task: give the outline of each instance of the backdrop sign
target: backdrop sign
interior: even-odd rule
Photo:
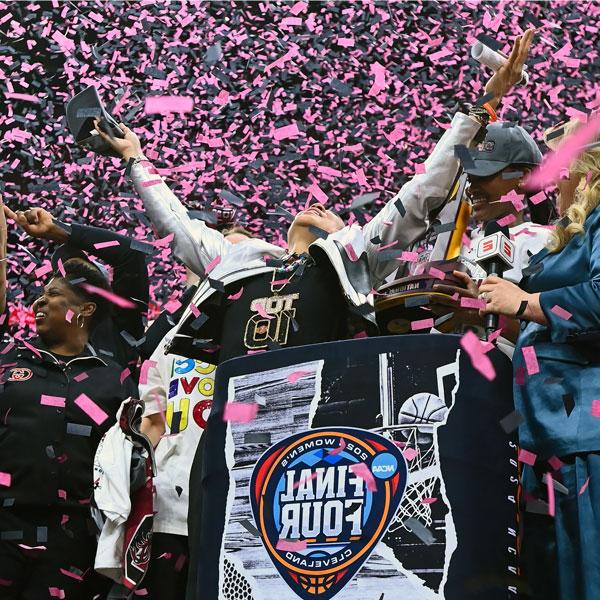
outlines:
[[[339,342],[273,352],[228,361],[217,369],[214,404],[192,477],[201,490],[201,506],[191,506],[191,519],[199,518],[191,567],[196,588],[188,592],[188,598],[218,600],[307,600],[476,599],[516,598],[517,573],[516,520],[517,469],[515,440],[499,424],[512,410],[510,361],[495,350],[489,353],[498,374],[492,383],[480,377],[460,349],[458,335],[415,335]],[[239,404],[258,404],[257,417],[248,422],[223,422],[224,406]]]

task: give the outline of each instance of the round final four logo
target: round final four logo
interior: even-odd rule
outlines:
[[[391,441],[377,434],[361,429],[336,427],[313,430],[288,437],[266,451],[255,465],[250,486],[251,506],[263,544],[277,570],[298,597],[307,600],[327,600],[336,596],[358,571],[386,531],[399,505],[406,487],[407,467],[402,453]]]

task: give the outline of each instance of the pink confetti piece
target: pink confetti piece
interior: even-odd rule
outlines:
[[[547,492],[548,498],[548,514],[553,517],[555,516],[555,494],[552,475],[548,472],[546,475]]]
[[[425,319],[417,320],[411,322],[411,330],[414,331],[425,329],[429,329],[434,327],[434,318],[427,318]]]
[[[434,497],[424,497],[422,498],[421,498],[420,502],[424,504],[432,504],[436,502],[438,498]]]
[[[4,96],[8,99],[11,99],[39,103],[41,102],[41,98],[30,94],[18,93],[4,92]]]
[[[434,267],[430,267],[428,273],[437,279],[444,280],[446,276],[446,274],[442,271]]]
[[[569,320],[572,316],[572,314],[568,311],[561,307],[557,305],[556,305],[551,308],[551,312],[553,313],[560,318],[567,320]]]
[[[84,380],[88,378],[88,374],[85,372],[82,373],[78,375],[73,377],[74,380],[78,382],[84,381]]]
[[[561,169],[565,168],[569,168],[574,159],[582,153],[583,147],[593,141],[600,132],[600,114],[597,114],[588,119],[587,124],[583,124],[573,133],[566,138],[558,147],[555,152],[551,152],[546,154],[540,165],[531,173],[526,182],[526,186],[536,189],[543,188],[558,181]]]
[[[67,309],[65,316],[65,320],[69,323],[71,323],[74,316],[75,316],[73,311],[71,309]]]
[[[163,183],[162,179],[160,177],[159,179],[155,179],[142,182],[141,185],[143,187],[151,187],[158,184]]]
[[[367,338],[368,336],[367,332],[363,330],[355,334],[354,333],[353,339],[358,339]]]
[[[535,350],[533,346],[526,346],[521,349],[523,357],[525,362],[526,368],[528,375],[532,375],[536,374],[540,371]]]
[[[471,331],[469,331],[461,337],[460,344],[470,358],[473,368],[489,381],[495,380],[496,372],[490,359],[486,356],[485,351],[478,337]]]
[[[291,541],[282,539],[278,539],[276,546],[276,549],[282,551],[287,551],[296,552],[306,550],[307,546],[306,540]]]
[[[0,470],[0,486],[9,487],[11,486],[12,476],[10,473],[2,472]]]
[[[347,254],[349,259],[353,262],[357,262],[358,260],[358,256],[357,256],[353,247],[349,242],[348,244],[344,245]]]
[[[27,348],[35,354],[38,358],[42,358],[42,356],[38,349],[36,348],[25,340],[21,340],[21,343]]]
[[[135,303],[112,292],[98,287],[88,283],[82,283],[81,286],[87,291],[92,294],[95,294],[104,298],[110,302],[121,308],[137,308]]]
[[[292,123],[292,124],[280,127],[274,130],[273,134],[273,138],[277,141],[279,141],[293,137],[298,136],[300,132],[296,123]]]
[[[308,371],[303,371],[299,370],[291,373],[287,376],[287,380],[291,383],[295,383],[301,378],[312,374],[312,372]]]
[[[534,465],[537,458],[537,454],[524,449],[520,447],[518,454],[518,460],[523,463],[532,466]]]
[[[284,279],[280,279],[272,281],[272,285],[276,286],[281,285],[287,285],[291,280],[288,278]]]
[[[589,475],[579,490],[578,495],[582,495],[587,489],[589,485],[590,478]]]
[[[243,293],[244,287],[242,286],[239,291],[235,293],[228,296],[227,298],[230,300],[237,300],[241,297]]]
[[[534,195],[529,197],[529,201],[535,205],[539,204],[540,203],[546,199],[546,195],[543,190]]]
[[[93,246],[97,249],[107,248],[108,247],[119,246],[120,242],[117,240],[110,240],[108,241],[95,243]]]
[[[58,497],[63,500],[66,500],[67,498],[67,493],[66,491],[62,489],[58,489],[57,492]]]
[[[139,383],[143,385],[147,385],[148,373],[149,369],[157,366],[157,362],[152,360],[146,359],[148,360],[144,360],[140,368]]]
[[[123,384],[123,383],[127,377],[131,376],[131,372],[129,368],[124,368],[120,374],[120,383]]]
[[[392,247],[396,245],[398,242],[398,240],[394,240],[393,242],[383,245],[379,246],[378,251],[382,251]]]
[[[40,279],[53,270],[51,265],[50,263],[46,263],[35,270],[35,274],[38,279]]]
[[[258,413],[259,405],[255,403],[247,403],[237,402],[229,403],[229,402],[225,404],[223,415],[223,420],[225,421],[239,423],[247,423],[255,419]]]
[[[90,398],[84,393],[82,393],[75,399],[74,404],[76,405],[82,410],[98,425],[100,425],[109,418],[108,414],[101,408]]]
[[[464,308],[477,309],[485,309],[486,303],[484,300],[476,298],[465,297],[461,297],[460,302],[460,306]]]
[[[42,551],[47,550],[47,547],[42,545],[38,546],[31,546],[24,544],[21,543],[17,545],[25,550],[34,551]]]
[[[181,96],[146,96],[144,110],[145,114],[160,114],[177,113],[182,114],[192,112],[194,107],[194,101],[193,97]]]
[[[75,573],[63,568],[59,568],[60,573],[61,573],[66,576],[76,580],[79,581],[84,581],[82,576],[76,573]]]
[[[418,253],[417,252],[407,251],[403,251],[401,255],[395,260],[398,260],[406,262],[414,262],[418,261],[419,257]]]
[[[177,559],[174,566],[175,572],[181,572],[187,560],[187,558],[185,554],[180,554]]]
[[[59,258],[57,262],[57,264],[58,270],[61,275],[63,278],[66,277],[66,272],[64,267],[63,262],[61,258]]]
[[[411,447],[405,447],[402,451],[402,453],[406,460],[411,461],[416,457],[418,456],[419,452],[415,449]]]
[[[519,367],[515,369],[515,381],[516,385],[524,385],[525,383],[526,375],[526,371],[523,367]]]
[[[51,39],[56,42],[63,51],[71,51],[75,49],[75,45],[73,41],[65,36],[58,31],[56,31],[52,34]]]
[[[199,309],[195,304],[191,303],[190,303],[189,307],[190,311],[193,315],[193,316],[197,318],[198,317],[201,315],[201,311]]]
[[[598,418],[600,418],[600,400],[593,400],[592,403],[591,413],[593,417]]]
[[[269,315],[266,311],[264,304],[258,303],[255,306],[255,308],[256,312],[262,317],[269,320],[275,318],[274,315]]]
[[[509,214],[497,220],[498,226],[499,224],[502,228],[509,225],[515,222],[517,218],[515,214]]]
[[[377,487],[375,479],[368,466],[364,463],[359,463],[350,465],[349,470],[364,481],[367,486],[368,490],[373,492],[377,491]]]
[[[297,489],[309,481],[316,479],[318,476],[318,472],[315,471],[308,476],[303,478],[298,481],[293,485],[293,489]]]
[[[66,397],[61,397],[43,394],[42,394],[40,398],[40,404],[53,407],[65,408],[66,402]]]
[[[562,461],[557,457],[553,456],[546,460],[554,470],[557,471],[561,469],[563,465]]]
[[[63,589],[56,587],[49,587],[48,589],[49,593],[52,598],[56,598],[60,600],[65,600],[66,597]]]
[[[336,455],[340,453],[344,450],[346,446],[346,442],[344,438],[340,438],[339,445],[335,448],[334,448],[329,451],[328,450],[328,455]]]
[[[206,274],[210,273],[221,261],[221,256],[219,255],[212,260],[206,265],[204,270]]]

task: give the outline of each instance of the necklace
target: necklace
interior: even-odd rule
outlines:
[[[314,259],[306,253],[301,255],[292,254],[283,257],[284,264],[277,268],[273,269],[270,285],[270,289],[272,296],[254,299],[251,303],[250,308],[253,313],[246,325],[244,337],[244,344],[248,349],[255,350],[287,345],[290,327],[294,321],[296,309],[293,305],[294,301],[299,300],[300,296],[298,292],[284,295],[280,294],[295,276],[301,277],[305,269],[314,264]]]

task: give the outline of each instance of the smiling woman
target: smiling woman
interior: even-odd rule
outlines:
[[[48,586],[58,586],[69,598],[90,598],[105,591],[105,583],[92,571],[97,539],[87,510],[93,487],[92,461],[100,439],[115,421],[115,415],[122,401],[138,394],[135,384],[116,362],[100,356],[89,342],[90,335],[106,309],[106,300],[90,294],[77,284],[87,282],[97,289],[110,290],[108,283],[96,267],[79,259],[70,259],[46,284],[42,294],[33,304],[38,338],[16,344],[10,342],[2,351],[3,384],[0,388],[0,472],[2,479],[0,490],[0,531],[16,532],[12,538],[0,537],[0,579],[5,582],[3,589],[10,598],[46,598]],[[33,564],[28,549],[41,547],[44,551],[36,555]]]
[[[46,285],[42,294],[32,305],[34,313],[37,333],[50,351],[65,356],[77,355],[83,351],[96,324],[105,314],[109,308],[106,300],[97,295],[92,295],[76,283],[86,282],[109,292],[110,286],[100,272],[88,263],[73,258],[64,264],[64,274],[55,274]]]

